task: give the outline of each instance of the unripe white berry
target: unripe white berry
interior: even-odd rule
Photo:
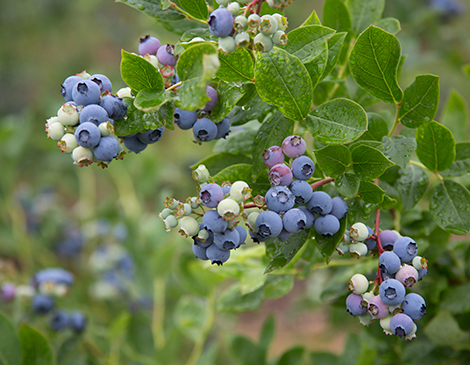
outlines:
[[[351,279],[348,283],[348,288],[355,294],[361,295],[362,294],[366,292],[369,286],[369,282],[367,278],[362,274],[357,274],[353,275]]]

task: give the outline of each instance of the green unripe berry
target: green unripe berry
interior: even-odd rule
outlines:
[[[351,226],[349,233],[352,239],[357,241],[362,242],[368,238],[369,234],[367,227],[364,223],[357,222]]]
[[[272,39],[274,44],[284,46],[286,45],[288,40],[287,35],[284,31],[280,30],[278,30],[272,35]]]
[[[374,293],[372,292],[367,292],[362,295],[363,297],[363,301],[364,301],[368,302],[373,296],[374,298]]]
[[[244,15],[240,15],[236,17],[234,21],[235,29],[239,33],[244,31],[246,26],[247,26],[247,19]]]
[[[79,146],[74,149],[73,150],[71,156],[75,164],[79,165],[80,167],[87,166],[93,163],[93,157],[94,159],[93,153],[90,149],[82,147],[83,146]]]
[[[407,335],[405,336],[405,340],[413,340],[411,339],[416,338],[417,327],[416,323],[413,323],[414,327],[412,331]]]
[[[372,323],[373,319],[370,313],[368,311],[366,314],[357,317],[362,325],[367,326],[368,326]]]
[[[273,16],[269,15],[263,15],[261,18],[260,22],[259,27],[260,32],[265,35],[271,35],[275,33],[278,29],[278,26],[277,21]]]
[[[58,146],[62,152],[68,153],[72,153],[73,149],[75,149],[78,145],[78,144],[74,135],[75,134],[67,133],[58,141]]]
[[[61,124],[65,126],[73,126],[79,123],[79,113],[77,109],[74,105],[68,104],[63,104],[61,108],[58,111],[57,115]]]
[[[60,122],[58,117],[56,116],[54,116],[46,120],[46,127],[47,127],[55,123],[56,123]]]
[[[278,29],[276,30],[280,30],[284,31],[287,29],[288,23],[287,18],[278,13],[276,13],[272,15],[276,20],[278,25]]]
[[[166,230],[166,231],[170,231],[171,228],[176,228],[178,225],[178,220],[174,215],[170,215],[166,218],[165,217],[164,222]]]
[[[113,134],[114,134],[114,126],[110,123],[112,122],[106,121],[108,122],[101,123],[98,127],[100,131],[101,136],[106,137],[104,136],[109,136]]]
[[[210,174],[205,165],[201,164],[195,169],[197,170],[193,170],[192,174],[192,178],[197,182],[201,183],[205,183],[209,180],[210,176]]]
[[[228,37],[223,37],[218,39],[218,49],[221,50],[226,53],[231,53],[235,51],[236,49],[236,45],[235,40],[230,36],[226,36]]]
[[[230,197],[237,202],[240,203],[250,198],[251,196],[252,189],[250,189],[248,184],[246,182],[242,181],[237,181],[232,184],[230,191]]]
[[[179,229],[179,233],[185,236],[186,237],[191,237],[197,235],[199,232],[199,224],[193,217],[185,216],[180,220]]]
[[[190,203],[188,204],[190,204],[192,209],[195,209],[199,207],[201,205],[198,202],[198,197],[191,197],[190,199]]]
[[[354,274],[348,284],[348,288],[355,294],[361,295],[362,294],[366,292],[369,286],[369,282],[367,278],[362,274]]]
[[[386,335],[393,335],[392,328],[391,330],[390,323],[392,316],[388,316],[379,320],[380,325],[384,331]]]
[[[208,231],[204,229],[200,230],[196,238],[202,242],[206,242],[210,235]]]
[[[412,265],[416,270],[420,270],[428,268],[428,261],[424,258],[420,256],[415,256],[412,261]]]
[[[50,138],[55,141],[59,141],[64,135],[65,130],[64,126],[60,123],[54,123],[50,125],[46,125],[46,130],[48,138]]]
[[[267,52],[271,51],[273,47],[273,43],[271,37],[267,36],[263,33],[259,33],[254,39],[254,48],[259,52]]]
[[[259,26],[261,19],[259,15],[254,13],[254,14],[249,15],[247,19],[247,25],[250,30],[257,30]]]
[[[252,232],[257,232],[256,219],[258,218],[259,212],[253,212],[249,214],[247,219],[247,223]]]
[[[366,255],[368,251],[367,244],[366,246],[363,242],[360,242],[352,244],[349,247],[350,251],[350,255],[353,257],[359,258]]]
[[[237,16],[239,14],[240,10],[240,6],[238,2],[232,2],[228,4],[227,9],[228,10],[232,13],[233,16]]]
[[[225,7],[229,4],[230,0],[216,0],[217,4],[221,5]]]
[[[337,246],[336,250],[340,255],[344,255],[345,253],[349,252],[349,245],[347,243],[343,242],[342,242]]]
[[[217,207],[217,211],[218,213],[223,219],[228,220],[232,220],[238,216],[240,212],[240,207],[238,202],[233,199],[229,198],[226,198],[219,203]]]
[[[248,33],[247,32],[243,32],[238,34],[235,36],[235,42],[237,47],[242,48],[247,48],[249,47],[251,43],[251,39]]]
[[[164,208],[159,215],[160,218],[162,219],[166,219],[171,213],[171,209],[168,208]]]
[[[126,87],[118,90],[117,93],[116,93],[119,98],[130,97],[132,97],[131,89],[130,87]]]

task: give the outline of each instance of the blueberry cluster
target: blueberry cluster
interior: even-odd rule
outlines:
[[[221,185],[209,182],[210,178],[209,170],[203,165],[199,165],[197,169],[193,171],[193,178],[199,185],[199,196],[188,198],[184,203],[169,197],[165,203],[166,208],[161,212],[159,216],[165,224],[167,230],[178,227],[179,233],[186,237],[192,237],[193,241],[192,248],[196,257],[202,260],[210,260],[212,264],[221,265],[229,259],[231,250],[239,248],[245,241],[247,237],[247,230],[239,224],[241,219],[245,219],[246,215],[244,203],[251,197],[251,190],[245,181],[237,181],[232,184],[227,182]],[[202,222],[198,222],[191,214],[202,217]],[[197,213],[196,209],[201,209],[204,213]]]
[[[354,316],[358,316],[362,324],[368,325],[373,321],[378,319],[382,328],[386,334],[394,334],[410,340],[416,336],[417,325],[413,322],[420,319],[426,312],[426,304],[424,300],[419,294],[406,292],[406,288],[410,288],[427,274],[427,259],[417,255],[418,250],[416,242],[411,237],[402,237],[395,231],[385,230],[379,233],[379,268],[377,278],[373,287],[369,291],[369,281],[363,274],[355,274],[348,283],[348,287],[352,292],[346,299],[347,311]],[[376,241],[377,237],[369,234],[366,226],[361,223],[357,223],[349,230],[349,235],[355,239],[363,241],[367,239]]]
[[[304,154],[306,150],[306,142],[299,136],[294,135],[286,137],[281,146],[272,146],[263,152],[264,164],[269,168],[269,179],[274,186],[268,190],[265,196],[265,204],[268,210],[260,213],[254,212],[247,219],[253,222],[251,236],[257,242],[264,241],[274,237],[284,240],[288,239],[291,235],[305,229],[310,229],[313,225],[316,232],[325,236],[332,236],[339,230],[340,226],[339,220],[345,217],[348,207],[343,198],[339,197],[332,198],[324,191],[313,191],[312,186],[306,181],[312,177],[315,169],[313,160]],[[284,162],[286,156],[292,159],[290,167]]]
[[[221,6],[211,13],[208,20],[209,30],[214,36],[219,37],[218,42],[220,50],[227,53],[234,52],[237,48],[246,48],[253,49],[259,52],[267,52],[271,51],[274,45],[285,45],[287,42],[287,36],[285,32],[288,23],[286,18],[278,13],[271,15],[267,14],[260,17],[257,13],[248,14],[251,9],[245,9],[244,14],[240,14],[240,6],[238,2],[230,2],[223,0],[216,0]]]
[[[377,248],[375,234],[374,230],[370,227],[360,222],[357,222],[350,227],[349,231],[344,234],[343,242],[340,243],[336,249],[339,254],[343,255],[349,252],[352,257],[359,258],[365,256],[369,253],[373,252],[377,252]],[[398,234],[394,231],[387,230],[380,234],[384,237],[383,243],[389,241],[388,237],[394,237]]]
[[[46,130],[48,137],[57,142],[62,152],[70,153],[75,164],[86,167],[94,162],[105,168],[112,160],[121,158],[124,151],[114,133],[114,120],[123,118],[127,113],[127,106],[121,97],[112,94],[112,84],[106,75],[98,74],[91,75],[85,72],[67,77],[63,83],[61,93],[64,98],[65,102],[58,111],[57,115],[47,119]]]

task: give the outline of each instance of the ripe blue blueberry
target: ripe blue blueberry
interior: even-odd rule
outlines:
[[[415,241],[409,237],[401,237],[396,240],[394,244],[393,251],[400,258],[403,263],[410,263],[417,254],[417,245]]]
[[[279,235],[276,237],[282,242],[287,241],[293,233],[289,232],[285,229],[283,229]]]
[[[109,118],[116,120],[122,119],[127,113],[127,104],[123,100],[123,99],[117,96],[113,95],[104,95],[99,101],[99,105],[107,111]]]
[[[158,59],[161,64],[171,66],[175,66],[177,62],[178,57],[174,55],[174,45],[166,44],[167,45],[162,45],[158,50],[156,55]]]
[[[260,234],[257,232],[251,232],[250,230],[250,236],[253,241],[253,242],[258,243],[267,241],[270,237],[265,237]]]
[[[379,291],[380,297],[385,304],[392,306],[399,305],[403,300],[405,296],[406,292],[405,288],[402,283],[395,279],[389,279],[382,282],[380,286]]]
[[[51,296],[43,294],[36,294],[32,299],[31,305],[33,310],[36,314],[42,315],[46,314],[52,310],[54,308],[55,304],[55,299]]]
[[[35,286],[39,286],[42,282],[52,282],[58,284],[64,284],[68,286],[72,285],[74,281],[74,275],[68,271],[61,268],[47,268],[36,273],[33,278],[33,282]]]
[[[365,240],[364,243],[367,247],[369,251],[370,251],[376,247],[376,240],[372,238],[369,238]],[[367,226],[367,227],[369,234],[370,237],[374,235],[375,235],[375,233],[371,227]]]
[[[311,198],[313,194],[313,191],[311,186],[306,181],[302,180],[295,180],[290,184],[289,188],[295,197],[295,203],[298,204],[306,204]]]
[[[279,186],[277,185],[286,186],[290,185],[293,179],[293,175],[291,170],[287,165],[283,164],[277,164],[272,167],[269,172],[269,176],[270,182],[274,185]]]
[[[330,213],[332,209],[332,200],[330,196],[326,192],[320,191],[314,191],[311,198],[307,203],[307,208],[313,213],[319,215],[325,215]]]
[[[403,301],[401,307],[404,313],[414,320],[419,320],[426,312],[426,304],[423,298],[418,294],[414,293],[410,293],[405,296]]]
[[[69,323],[68,321],[69,326],[74,332],[79,333],[83,332],[86,326],[86,318],[82,312],[77,311],[72,313],[69,316]]]
[[[52,317],[50,322],[50,326],[53,331],[60,331],[64,329],[68,326],[69,322],[69,315],[67,312],[63,311],[59,311],[55,313],[54,313],[53,317]]]
[[[340,223],[338,219],[334,216],[330,214],[319,216],[318,216],[315,221],[314,223],[315,231],[320,234],[324,236],[332,236],[338,232],[340,227]]]
[[[157,51],[160,47],[161,46],[161,42],[156,38],[149,35],[144,36],[146,37],[140,38],[140,43],[138,47],[138,51],[140,55],[145,55],[147,54],[152,55],[156,55]]]
[[[256,220],[256,224],[258,232],[262,237],[269,238],[278,236],[281,232],[283,228],[282,218],[274,211],[262,211],[258,216]]]
[[[97,84],[100,88],[101,93],[108,91],[110,94],[112,91],[112,84],[108,77],[104,75],[100,74],[93,74],[95,75],[91,75],[89,79]]]
[[[306,228],[307,220],[305,213],[301,210],[297,208],[292,208],[285,213],[283,217],[283,226],[285,230],[291,233],[296,233]]]
[[[293,160],[291,167],[294,177],[300,180],[306,180],[310,178],[313,174],[315,169],[314,161],[313,163],[312,159],[307,156],[299,156]]]
[[[237,246],[234,248],[237,248],[241,246],[243,243],[244,245],[247,237],[247,233],[246,229],[242,226],[241,225],[237,225],[235,228],[239,235],[239,242]]]
[[[222,250],[215,244],[210,245],[206,250],[206,255],[209,260],[211,260],[211,263],[214,264],[221,265],[229,259],[230,255],[230,251],[228,250]]]
[[[224,197],[224,194],[222,189],[218,184],[212,183],[210,183],[201,188],[200,194],[200,198],[203,205],[209,208],[215,208]]]
[[[238,232],[239,231],[234,229],[234,230],[227,229],[223,232],[219,233],[214,233],[214,242],[220,249],[225,250],[230,250],[235,248],[239,246],[240,240],[240,236]]]
[[[337,197],[332,198],[332,209],[330,213],[339,219],[343,219],[346,215],[348,211],[348,206],[345,200],[341,197],[337,196]]]
[[[61,91],[61,95],[64,97],[65,101],[71,101],[73,100],[72,93],[73,88],[76,84],[77,83],[83,80],[81,77],[74,75],[67,77],[64,81],[61,86],[62,87]]]
[[[394,232],[390,230],[383,230],[385,231],[381,231],[379,235],[383,249],[387,251],[392,251],[395,241],[399,238],[397,234]]]
[[[379,266],[383,273],[394,274],[400,269],[401,265],[401,261],[399,257],[393,252],[389,251],[385,251],[380,255],[379,260]]]
[[[195,111],[189,111],[183,110],[179,108],[176,108],[174,114],[174,121],[179,128],[183,130],[188,130],[192,128],[196,122],[197,120],[197,112]]]
[[[281,146],[284,154],[289,157],[294,158],[298,157],[304,154],[306,150],[306,143],[301,136],[293,135],[285,138]]]
[[[263,152],[263,159],[265,164],[268,168],[272,168],[274,165],[281,164],[284,162],[284,158],[285,158],[281,148],[278,146],[272,146]]]
[[[367,307],[363,305],[363,299],[361,295],[357,295],[357,294],[352,293],[347,297],[346,302],[346,307],[347,312],[348,312],[355,317],[357,316],[361,316],[367,313]]]
[[[208,210],[203,216],[203,224],[204,228],[210,232],[214,233],[218,233],[223,232],[227,229],[227,221],[226,221],[220,216],[216,210]]]
[[[418,281],[420,281],[424,278],[423,277],[427,275],[428,269],[426,268],[424,269],[418,270]]]
[[[214,139],[217,135],[217,127],[215,123],[211,120],[207,118],[202,118],[197,120],[193,127],[193,132],[195,139],[204,142],[208,142]]]
[[[212,12],[209,17],[208,21],[209,29],[212,34],[217,37],[225,37],[229,36],[232,32],[233,28],[233,17],[232,13],[228,10],[224,8],[219,8]]]
[[[281,212],[285,212],[294,207],[295,202],[295,198],[291,191],[287,187],[283,186],[276,186],[269,189],[266,194],[265,199],[265,203],[269,210],[279,213]]]
[[[82,109],[79,114],[79,121],[81,125],[86,122],[90,122],[98,126],[102,123],[108,122],[109,117],[107,111],[102,107],[96,104],[89,104]]]
[[[197,244],[194,243],[196,242],[193,242],[192,247],[192,251],[196,258],[203,260],[208,260],[208,258],[206,254],[207,247],[203,247]]]
[[[162,126],[160,128],[148,130],[147,132],[143,133],[137,133],[137,138],[143,143],[148,144],[152,144],[158,142],[161,138],[164,132],[165,128],[166,127]]]
[[[79,125],[75,131],[74,135],[76,140],[79,145],[85,148],[92,148],[98,145],[100,141],[101,135],[98,127],[94,123],[88,122]]]
[[[208,85],[207,87],[206,85],[206,94],[209,96],[210,100],[210,101],[206,103],[205,107],[202,109],[207,112],[208,112],[214,109],[218,101],[218,92],[212,87]]]
[[[310,229],[314,224],[315,219],[315,215],[306,208],[308,207],[303,206],[299,206],[298,209],[302,210],[306,216],[307,219],[305,229]]]
[[[90,80],[83,80],[78,82],[74,85],[72,89],[72,93],[73,101],[80,105],[96,104],[100,101],[100,97],[101,91],[99,86],[94,82]]]
[[[217,129],[217,134],[215,138],[216,139],[225,138],[230,132],[230,125],[231,127],[230,120],[227,118],[223,118],[221,122],[216,123]]]
[[[137,154],[144,150],[147,146],[147,144],[143,143],[138,139],[137,134],[133,134],[135,135],[131,135],[123,137],[123,142],[125,147],[131,152],[133,152]]]
[[[394,315],[391,320],[390,323],[390,327],[393,333],[401,338],[409,334],[413,331],[414,327],[414,324],[412,319],[407,315],[402,313],[397,313],[399,314]]]
[[[119,143],[117,139],[111,136],[101,137],[101,138],[97,146],[93,150],[93,154],[96,159],[100,161],[104,161],[108,162],[112,161],[116,157],[117,157],[120,151],[120,147]]]

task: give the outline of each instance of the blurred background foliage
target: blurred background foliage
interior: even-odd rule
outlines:
[[[192,143],[190,131],[167,131],[163,139],[139,155],[132,154],[102,170],[96,167],[81,168],[72,165],[71,157],[59,152],[53,141],[46,139],[44,128],[45,119],[55,114],[61,104],[60,85],[66,77],[84,70],[108,75],[116,90],[124,86],[119,69],[121,48],[136,53],[139,38],[151,33],[165,43],[176,43],[178,36],[167,31],[147,15],[110,0],[38,0],[0,1],[0,167],[0,280],[26,284],[34,272],[45,267],[63,267],[75,273],[76,282],[70,293],[60,304],[60,308],[84,310],[89,321],[86,333],[78,339],[69,333],[52,333],[45,320],[28,315],[27,303],[2,304],[0,308],[18,323],[25,320],[42,330],[52,341],[60,364],[184,364],[262,364],[266,355],[272,363],[295,364],[301,358],[314,364],[397,363],[470,363],[469,347],[462,345],[470,330],[468,298],[469,244],[465,239],[453,240],[446,247],[448,236],[434,226],[426,211],[414,211],[402,217],[402,224],[409,232],[421,238],[431,265],[430,274],[421,285],[428,301],[429,318],[433,318],[442,302],[450,306],[449,312],[439,312],[441,322],[420,331],[429,319],[423,318],[417,338],[410,343],[383,335],[378,325],[365,329],[345,311],[346,282],[354,272],[373,272],[376,260],[334,261],[327,270],[312,245],[303,251],[299,263],[305,262],[305,277],[293,281],[289,271],[291,267],[257,281],[264,270],[264,247],[252,244],[236,253],[231,265],[210,268],[193,257],[190,242],[173,233],[166,233],[158,215],[167,196],[183,199],[195,194],[189,166],[211,153],[213,145],[198,146]],[[397,35],[407,56],[399,83],[406,88],[417,74],[432,73],[441,76],[441,113],[452,92],[461,94],[465,113],[470,97],[470,81],[461,70],[462,65],[470,62],[470,5],[460,0],[461,12],[455,13],[440,10],[435,1],[388,0],[384,15],[399,18],[402,29]],[[314,8],[321,17],[323,0],[296,0],[286,11],[291,29],[301,24]],[[435,333],[444,322],[463,337],[438,340]],[[225,289],[233,283],[244,286],[248,295],[243,298]],[[462,285],[445,297],[441,295],[453,283]],[[451,300],[453,295],[467,302],[460,306]],[[394,223],[385,216],[384,226]]]

